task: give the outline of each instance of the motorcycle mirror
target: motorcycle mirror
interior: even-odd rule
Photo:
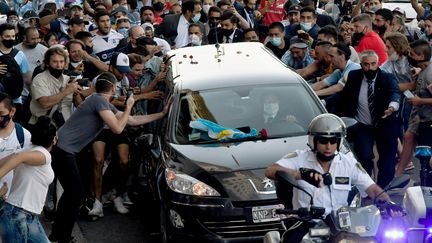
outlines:
[[[277,196],[284,204],[286,209],[287,208],[292,208],[292,189],[293,187],[298,189],[304,192],[308,195],[309,195],[311,199],[309,204],[313,205],[313,198],[311,194],[306,191],[306,190],[299,186],[298,185],[294,177],[292,176],[288,173],[284,171],[278,171],[275,173],[276,189]]]
[[[399,176],[394,178],[390,182],[384,189],[384,191],[392,190],[393,189],[398,188],[402,188],[406,186],[409,183],[410,179],[410,175],[408,174],[403,174]]]

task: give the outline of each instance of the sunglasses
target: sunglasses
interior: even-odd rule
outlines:
[[[338,138],[336,137],[318,137],[318,139],[317,139],[320,144],[328,144],[328,143],[332,144],[336,144],[338,142]]]

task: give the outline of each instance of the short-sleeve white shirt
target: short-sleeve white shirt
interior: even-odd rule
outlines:
[[[37,214],[41,213],[44,205],[49,185],[54,180],[54,173],[51,167],[51,155],[48,150],[40,146],[33,145],[26,151],[37,151],[43,153],[45,160],[45,164],[41,165],[31,165],[23,163],[14,169],[14,176],[10,190],[10,194],[6,201],[10,204],[24,209],[25,210]]]
[[[343,206],[347,206],[347,199],[352,185],[356,185],[360,192],[365,196],[365,192],[369,186],[375,184],[371,178],[362,168],[354,158],[341,153],[337,154],[331,163],[329,171],[333,179],[330,188],[327,186],[317,188],[303,180],[298,180],[298,185],[303,188],[313,196],[315,206],[325,207],[327,216],[332,210],[336,210]],[[309,150],[298,150],[296,152],[297,156],[287,156],[276,162],[278,165],[298,171],[301,168],[308,168],[313,169],[321,173],[325,173],[317,160],[315,154]],[[310,206],[310,197],[302,191],[294,188],[292,201],[294,209]]]
[[[16,134],[16,129],[14,128],[11,133],[11,134],[6,137],[2,138],[0,138],[0,159],[5,157],[13,153],[21,151],[23,149],[29,148],[31,144],[31,135],[29,131],[24,128],[23,127],[24,137],[24,145],[22,149]],[[8,172],[4,177],[0,179],[0,187],[2,186],[4,182],[6,182],[8,187],[8,191],[6,195],[7,196],[9,195],[14,173],[13,169],[12,171]]]

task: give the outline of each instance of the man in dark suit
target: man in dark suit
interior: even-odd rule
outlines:
[[[397,146],[398,124],[396,116],[396,112],[399,108],[400,92],[396,80],[392,74],[381,71],[378,67],[378,55],[373,51],[369,50],[361,53],[360,58],[362,68],[358,70],[353,70],[349,73],[346,84],[341,94],[339,102],[337,106],[338,111],[338,115],[355,118],[359,123],[352,130],[352,140],[354,147],[354,151],[367,172],[371,174],[373,167],[373,146],[375,141],[379,157],[377,165],[379,170],[377,184],[383,188],[394,178]]]
[[[188,27],[190,23],[196,23],[200,25],[202,33],[205,33],[204,25],[198,21],[201,17],[201,12],[202,8],[200,2],[196,0],[190,0],[188,1],[184,1],[182,5],[182,14],[170,15],[165,16],[163,22],[156,28],[155,33],[156,36],[163,38],[168,41],[171,46],[175,45],[176,48],[180,48],[186,46],[189,42]]]
[[[225,11],[222,15],[220,19],[220,27],[210,29],[208,36],[208,40],[209,44],[216,44],[216,36],[219,43],[232,43],[241,42],[244,40],[243,31],[237,27],[239,20],[234,14],[233,12],[229,11]]]

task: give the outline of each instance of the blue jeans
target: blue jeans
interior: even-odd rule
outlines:
[[[27,242],[36,243],[48,243],[50,242],[47,237],[45,232],[39,220],[37,215],[32,214],[18,207],[16,207],[0,199],[0,235],[3,242],[12,243],[23,243]]]

